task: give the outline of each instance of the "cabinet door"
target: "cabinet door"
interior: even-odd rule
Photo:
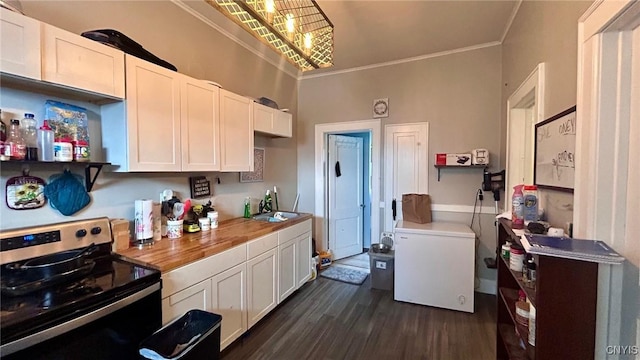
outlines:
[[[296,260],[297,256],[296,252],[297,242],[295,239],[293,240],[278,246],[279,255],[278,286],[279,291],[278,296],[278,303],[280,303],[295,291],[297,287],[297,281],[296,277],[297,265]]]
[[[212,277],[212,297],[211,312],[222,315],[221,336],[221,351],[247,330],[247,316],[245,290],[246,262]]]
[[[163,325],[182,315],[188,311],[194,309],[209,310],[211,299],[211,281],[208,279],[176,293],[162,300],[162,321]]]
[[[38,80],[41,80],[41,72],[40,33],[40,22],[36,20],[8,10],[0,7],[0,71],[2,72]]]
[[[273,125],[273,134],[283,137],[288,137],[288,138],[292,137],[292,114],[281,111],[275,111],[275,117]]]
[[[182,154],[182,170],[191,171],[220,171],[219,128],[219,88],[186,76],[182,76],[181,87],[181,132]]]
[[[263,105],[257,103],[253,103],[254,119],[254,131],[265,133],[271,133],[273,130],[273,123],[275,115],[273,109]]]
[[[292,116],[291,114],[256,103],[253,103],[254,119],[254,131],[274,137],[292,137]]]
[[[125,98],[124,52],[118,50],[81,36],[46,24],[42,24],[42,79],[50,82],[69,86],[80,89],[120,98]]]
[[[129,160],[129,171],[181,171],[180,150],[180,74],[132,56],[126,55],[126,61],[127,101],[126,99]]]
[[[247,298],[248,320],[248,328],[250,328],[269,312],[276,307],[278,295],[277,289],[278,273],[278,250],[274,248],[252,259],[247,262]]]
[[[298,288],[308,281],[311,277],[311,235],[312,234],[308,233],[301,236],[296,240],[297,268],[296,274],[297,284],[297,288]]]
[[[249,99],[220,88],[220,135],[221,171],[253,171],[253,108]]]

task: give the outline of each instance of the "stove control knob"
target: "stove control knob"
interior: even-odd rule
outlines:
[[[87,231],[85,229],[81,229],[76,231],[76,236],[77,238],[81,238],[87,235]]]
[[[93,227],[90,232],[91,232],[92,235],[96,235],[100,234],[102,230],[101,227]]]

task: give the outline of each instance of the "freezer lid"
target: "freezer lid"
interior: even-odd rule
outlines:
[[[395,230],[396,233],[414,234],[433,235],[460,237],[466,237],[475,238],[475,234],[468,225],[459,223],[443,222],[434,222],[422,224],[419,224],[402,220],[399,220],[396,225]]]

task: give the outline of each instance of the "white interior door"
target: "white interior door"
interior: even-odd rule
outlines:
[[[396,221],[402,219],[402,194],[413,193],[428,194],[428,188],[428,122],[412,124],[390,125],[385,126],[385,160],[384,164],[385,178],[385,221],[384,231],[393,231]],[[392,204],[395,199],[396,205],[396,217],[394,218],[392,210]]]
[[[329,246],[333,252],[334,259],[339,259],[361,253],[363,249],[363,144],[362,138],[351,137],[339,135],[329,135],[328,175],[329,195]]]

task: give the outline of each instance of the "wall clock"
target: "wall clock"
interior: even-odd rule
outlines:
[[[388,117],[389,113],[389,105],[388,98],[384,98],[382,99],[377,99],[373,101],[373,117],[375,118]]]

